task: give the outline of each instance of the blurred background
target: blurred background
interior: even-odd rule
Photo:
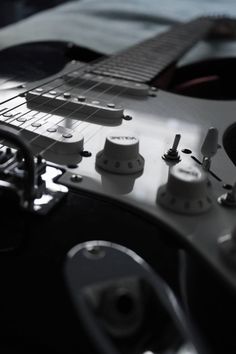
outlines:
[[[0,0],[0,27],[3,27],[9,24],[16,22],[33,14],[40,11],[51,8],[60,4],[67,2],[72,0]]]

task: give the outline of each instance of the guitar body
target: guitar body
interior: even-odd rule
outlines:
[[[177,246],[174,248],[170,230],[162,225],[156,225],[148,220],[130,212],[126,208],[119,206],[87,196],[72,191],[64,203],[60,204],[47,218],[33,217],[12,210],[12,205],[4,204],[1,213],[5,220],[1,234],[4,238],[21,244],[14,252],[5,252],[0,255],[1,273],[1,347],[1,352],[23,353],[38,353],[42,350],[49,350],[53,353],[76,353],[79,348],[90,348],[90,343],[87,336],[75,315],[74,309],[70,301],[68,291],[63,278],[63,270],[65,263],[65,255],[70,249],[79,243],[90,240],[99,239],[111,241],[127,246],[149,260],[158,273],[168,280],[177,291]],[[139,237],[148,233],[151,243],[155,244],[154,250],[144,237]],[[17,228],[12,227],[12,220],[17,223]],[[80,342],[78,347],[78,337]]]
[[[183,295],[180,280],[181,269],[180,249],[185,249],[187,306],[214,353],[235,353],[235,346],[230,326],[224,322],[234,317],[236,311],[234,302],[236,287],[235,268],[228,263],[220,253],[219,238],[230,234],[235,226],[235,209],[224,206],[217,201],[235,182],[235,168],[234,131],[236,100],[230,95],[222,100],[201,96],[202,88],[199,83],[193,88],[181,83],[177,72],[170,90],[140,87],[147,93],[141,95],[136,81],[124,89],[116,82],[108,87],[89,80],[81,83],[76,81],[78,77],[85,75],[83,68],[95,59],[101,58],[99,54],[79,51],[62,43],[37,43],[10,49],[0,53],[2,79],[0,112],[2,125],[14,127],[25,140],[29,141],[35,154],[41,153],[52,166],[61,169],[55,183],[69,188],[69,194],[48,215],[39,215],[21,209],[13,198],[2,196],[1,210],[2,220],[2,234],[0,259],[1,289],[0,301],[1,317],[1,340],[3,353],[39,353],[45,349],[55,353],[78,353],[78,332],[83,333],[79,337],[81,348],[88,344],[86,335],[75,315],[63,278],[64,257],[72,247],[84,241],[100,239],[118,243],[133,250],[144,258],[166,280],[179,296]],[[200,212],[191,212],[191,205],[186,204],[184,188],[176,198],[179,205],[175,210],[173,198],[166,201],[171,204],[166,207],[160,199],[168,180],[169,170],[175,166],[190,166],[202,170],[201,147],[209,127],[216,127],[219,132],[219,148],[206,175],[210,198],[203,201],[210,204]],[[128,163],[125,170],[120,170],[119,153],[111,163],[102,154],[107,137],[139,141],[139,152],[144,160],[143,169],[133,171],[134,163]],[[165,154],[171,147],[176,134],[182,134],[178,148],[179,158],[176,162],[165,159]],[[66,99],[71,99],[70,103],[57,102],[58,94]],[[72,104],[79,101],[79,105],[76,109]],[[76,78],[69,75],[76,70]],[[192,88],[187,97],[187,86]],[[112,171],[106,167],[112,163]],[[81,105],[84,95],[86,104]],[[26,69],[31,62],[31,70]],[[47,130],[56,126],[57,130]],[[64,94],[72,95],[73,100]],[[54,102],[49,107],[47,102]],[[98,163],[99,158],[104,160]]]

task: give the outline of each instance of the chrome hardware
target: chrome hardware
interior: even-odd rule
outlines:
[[[68,191],[67,187],[55,183],[54,179],[63,173],[61,169],[55,167],[49,166],[41,156],[36,157],[35,159],[28,146],[16,132],[12,129],[4,127],[0,127],[0,138],[7,140],[10,144],[14,144],[17,150],[13,152],[10,148],[6,148],[5,151],[0,151],[0,189],[1,193],[11,193],[15,195],[18,200],[20,207],[30,212],[45,214],[50,210],[66,195]]]
[[[180,157],[177,149],[181,138],[181,136],[180,134],[176,134],[174,140],[172,147],[163,155],[163,159],[170,161],[174,161],[176,162],[180,161]]]
[[[65,97],[63,93],[57,95],[52,97],[51,92],[40,93],[35,90],[27,93],[26,99],[28,103],[28,107],[33,108],[40,104],[40,110],[46,112],[51,109],[57,109],[57,114],[62,114],[66,112],[70,112],[73,116],[77,117],[84,114],[91,116],[91,121],[97,117],[101,117],[105,119],[112,120],[121,120],[123,116],[124,112],[123,107],[119,106],[112,106],[108,103],[100,101],[96,101],[87,97],[81,95],[79,96],[71,95],[71,97]]]

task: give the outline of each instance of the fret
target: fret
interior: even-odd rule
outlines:
[[[95,69],[94,73],[100,75],[112,77],[121,79],[125,79],[130,81],[141,82],[145,82],[148,80],[150,76],[146,77],[146,75],[144,78],[143,74],[136,73],[138,74],[134,75],[128,74],[126,72],[122,72],[118,70],[111,71],[113,70],[106,71],[100,70],[102,71],[96,70]]]
[[[149,75],[153,73],[153,69],[151,67],[147,67],[143,68],[142,65],[138,65],[137,63],[134,64],[130,63],[126,63],[126,67],[125,67],[122,65],[111,66],[110,68],[107,68],[108,71],[113,70],[121,70],[126,72],[135,74],[136,73],[140,71],[142,71],[143,75]]]
[[[91,71],[96,74],[126,79],[139,82],[150,82],[153,78],[157,76],[170,65],[175,62],[192,47],[195,43],[206,35],[212,26],[212,20],[201,18],[185,24],[179,24],[175,26],[168,31],[160,34],[152,38],[135,45],[130,48],[102,61],[94,66]]]
[[[135,80],[134,78],[127,75],[125,76],[118,73],[119,72],[113,73],[111,74],[110,72],[95,70],[94,69],[93,73],[100,75],[111,77],[119,79],[129,80],[130,81],[141,82],[141,80],[139,79]]]

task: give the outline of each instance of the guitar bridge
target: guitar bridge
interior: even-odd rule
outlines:
[[[6,196],[13,196],[18,201],[20,208],[21,208],[29,212],[40,214],[46,214],[67,194],[68,190],[66,187],[54,182],[63,172],[58,168],[48,165],[45,160],[40,157],[42,156],[34,157],[27,145],[12,129],[1,127],[0,130],[0,138],[7,140],[10,144],[15,146],[17,150],[13,150],[8,147],[0,151],[0,189],[1,197]],[[9,204],[10,199],[12,198],[6,198]]]

